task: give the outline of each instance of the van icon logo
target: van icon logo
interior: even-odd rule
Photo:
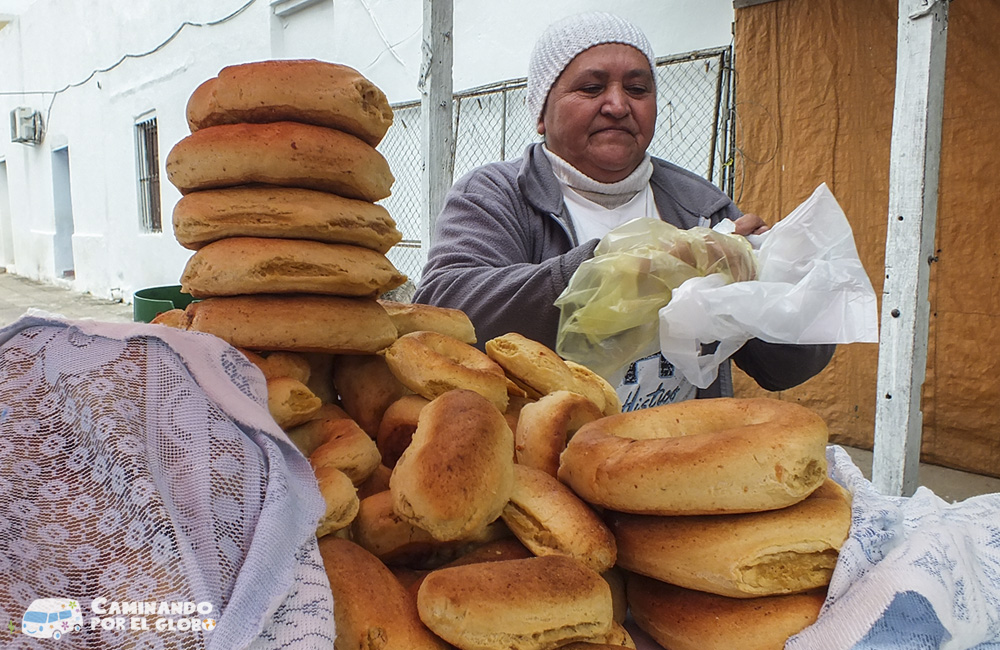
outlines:
[[[67,633],[81,631],[83,624],[81,609],[77,601],[69,598],[44,598],[33,601],[23,616],[21,630],[23,634],[41,638],[52,638],[57,640]]]

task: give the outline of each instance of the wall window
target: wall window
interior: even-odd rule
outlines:
[[[135,129],[137,184],[140,226],[141,232],[154,233],[162,232],[157,127],[156,117],[146,115],[136,122]]]

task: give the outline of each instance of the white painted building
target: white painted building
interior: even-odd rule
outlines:
[[[171,146],[188,134],[184,105],[194,88],[225,65],[272,58],[316,58],[354,66],[383,90],[393,104],[419,99],[418,78],[421,65],[422,0],[212,0],[196,3],[178,1],[124,3],[116,1],[0,0],[0,112],[22,119],[0,139],[0,264],[13,273],[100,296],[131,301],[133,292],[145,287],[176,284],[190,252],[175,242],[169,219],[179,194],[166,180],[163,165]],[[732,0],[508,0],[454,0],[454,87],[456,91],[526,75],[528,57],[535,38],[552,21],[579,10],[614,11],[643,27],[659,56],[731,44]],[[140,179],[143,147],[158,149],[161,231],[142,223]],[[35,119],[41,119],[43,138],[39,143],[11,141],[17,137],[28,138]],[[155,138],[142,141],[137,137],[154,119]]]

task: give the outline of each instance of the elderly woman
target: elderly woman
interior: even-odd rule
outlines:
[[[488,164],[473,171],[453,185],[438,219],[429,258],[413,301],[464,310],[474,323],[480,342],[515,331],[555,349],[560,310],[553,305],[580,264],[591,257],[600,238],[616,227],[639,217],[658,218],[682,229],[717,225],[723,218],[735,221],[737,234],[760,233],[768,228],[756,215],[744,215],[726,195],[705,179],[647,153],[657,119],[653,52],[648,40],[636,26],[610,13],[588,13],[569,17],[550,26],[537,41],[531,56],[528,78],[528,105],[545,142],[529,145],[519,160]],[[732,396],[730,365],[724,363],[714,384],[702,391],[692,386],[659,354],[632,363],[618,389],[625,411],[697,397]],[[782,390],[797,385],[824,369],[835,347],[778,345],[751,339],[732,359],[766,390]]]

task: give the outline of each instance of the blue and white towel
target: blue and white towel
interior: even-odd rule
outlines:
[[[912,497],[888,497],[877,493],[840,446],[827,448],[831,477],[849,489],[853,496],[853,518],[850,536],[842,550],[819,621],[788,641],[785,650],[1000,650],[1000,494],[981,495],[951,505],[924,488],[919,488]]]

